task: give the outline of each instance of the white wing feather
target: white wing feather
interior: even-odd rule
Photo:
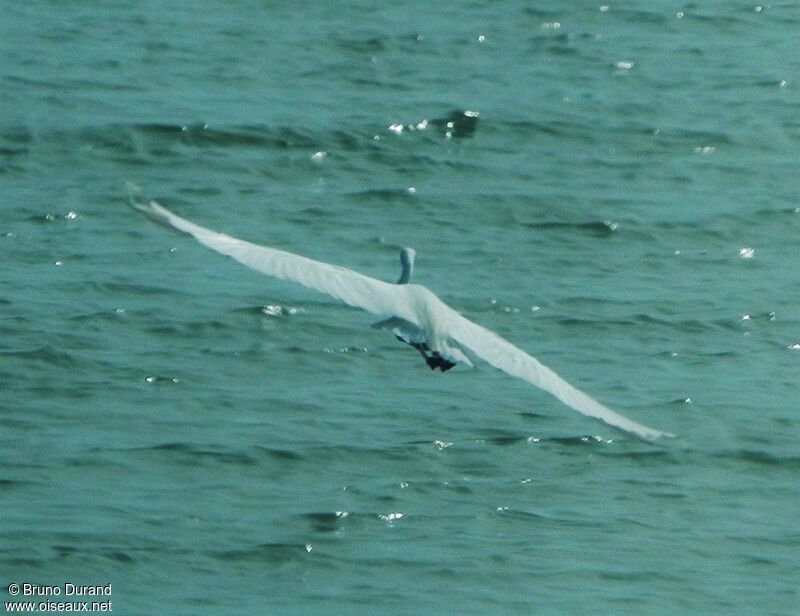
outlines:
[[[193,223],[171,212],[154,201],[147,204],[131,202],[132,206],[158,221],[191,235],[202,244],[241,263],[249,268],[280,279],[288,280],[327,294],[351,306],[382,316],[395,315],[413,321],[413,315],[403,308],[406,303],[402,288],[361,274],[348,269],[317,261],[288,252],[258,245],[217,232]]]
[[[609,425],[648,440],[672,435],[637,423],[609,409],[573,386],[560,377],[552,370],[496,334],[470,321],[452,310],[448,320],[447,332],[449,337],[491,365],[511,375],[526,381],[546,391],[568,406],[584,415],[598,419]]]

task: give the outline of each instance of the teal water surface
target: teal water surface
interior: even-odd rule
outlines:
[[[113,612],[128,614],[475,614],[797,614],[800,610],[799,378],[800,79],[800,13],[792,3],[453,3],[157,2],[61,3],[38,1],[5,5],[0,23],[0,392],[0,580],[6,602],[8,585],[112,585]],[[411,349],[369,326],[373,319],[310,291],[259,275],[145,219],[126,205],[126,182],[201,225],[394,281],[399,273],[398,246],[413,246],[419,253],[415,278],[468,317],[507,338],[604,403],[632,419],[678,435],[667,443],[642,443],[575,413],[531,386],[485,366],[434,374]]]

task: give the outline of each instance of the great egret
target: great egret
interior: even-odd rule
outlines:
[[[637,423],[609,409],[568,383],[533,357],[494,333],[470,321],[448,306],[426,287],[410,283],[415,252],[407,248],[401,251],[402,274],[397,284],[387,283],[341,267],[317,261],[285,251],[258,245],[199,226],[173,213],[154,201],[139,203],[132,199],[131,205],[157,221],[189,234],[202,244],[255,270],[280,279],[292,281],[329,295],[351,306],[388,318],[373,325],[393,332],[396,337],[419,351],[430,368],[445,371],[460,363],[472,366],[472,362],[461,347],[498,369],[528,382],[550,393],[566,405],[583,414],[600,420],[613,427],[648,440],[673,435]]]

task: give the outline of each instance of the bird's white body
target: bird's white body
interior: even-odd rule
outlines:
[[[388,330],[423,353],[429,366],[446,370],[458,363],[473,365],[468,353],[511,375],[529,382],[543,389],[582,414],[596,418],[614,427],[646,439],[671,435],[637,423],[609,409],[568,383],[537,360],[494,333],[470,321],[448,306],[426,287],[408,283],[415,253],[407,248],[402,255],[403,274],[397,284],[387,283],[344,268],[317,261],[288,252],[258,245],[207,229],[178,216],[152,201],[148,204],[131,202],[133,206],[159,221],[191,235],[204,245],[253,269],[274,277],[295,282],[327,294],[347,304],[388,318],[374,325]]]

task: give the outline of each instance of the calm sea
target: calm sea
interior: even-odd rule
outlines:
[[[793,2],[503,2],[423,3],[243,1],[67,3],[3,2],[0,36],[0,597],[52,610],[47,601],[95,600],[122,614],[609,614],[796,615],[800,612],[800,181],[800,12]],[[258,275],[146,219],[126,205],[126,182],[199,224],[393,281],[399,275],[398,246],[413,246],[418,254],[416,278],[471,319],[501,334],[598,399],[633,419],[678,435],[667,443],[641,443],[573,412],[549,396],[488,366],[433,374],[414,351],[369,326],[373,319],[304,289]],[[111,587],[111,596],[69,596],[67,584]]]

